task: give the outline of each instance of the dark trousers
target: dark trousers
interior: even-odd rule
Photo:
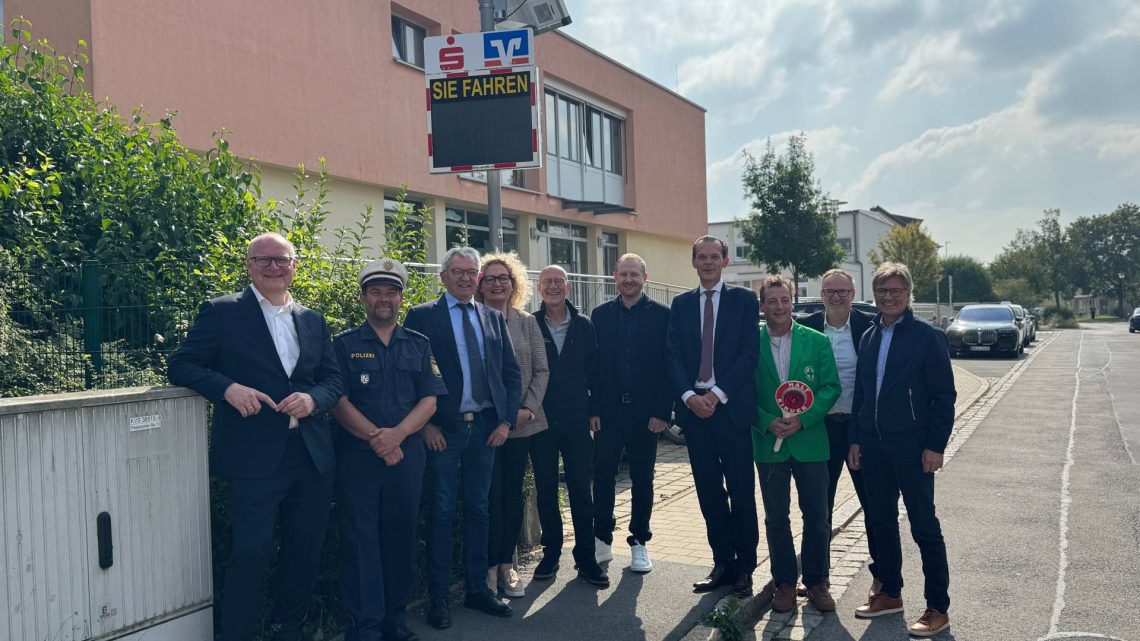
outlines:
[[[454,542],[453,531],[460,487],[463,493],[464,521],[465,588],[468,594],[486,589],[487,555],[487,542],[489,522],[488,498],[494,463],[494,448],[487,446],[486,441],[498,423],[492,412],[482,412],[473,423],[462,423],[455,429],[445,431],[446,448],[441,452],[429,451],[427,473],[431,479],[427,541],[429,580],[429,593],[432,598],[445,598],[449,590]]]
[[[867,503],[867,517],[876,536],[875,551],[878,575],[885,592],[892,596],[900,596],[903,585],[901,548],[897,506],[900,490],[906,508],[912,536],[920,551],[925,582],[925,595],[927,606],[945,612],[949,609],[949,574],[946,549],[934,503],[934,474],[923,472],[921,457],[923,446],[920,440],[885,442],[864,441],[861,448]]]
[[[495,453],[495,460],[489,499],[488,567],[492,568],[502,564],[509,564],[513,562],[523,518],[523,483],[530,446],[530,437],[509,438]]]
[[[558,458],[561,453],[570,504],[575,540],[573,555],[577,563],[594,563],[595,553],[593,534],[593,511],[591,489],[593,442],[586,424],[573,428],[552,428],[531,436],[531,453],[535,480],[537,504],[542,531],[541,540],[545,557],[560,558],[563,543],[562,520],[558,502]]]
[[[594,536],[607,544],[612,544],[616,522],[614,517],[615,489],[616,479],[623,450],[628,454],[632,501],[628,543],[632,545],[635,540],[645,545],[652,537],[650,526],[654,495],[653,484],[658,435],[648,430],[649,416],[634,415],[630,405],[623,405],[613,412],[601,416],[602,429],[595,434],[593,467],[594,517]]]
[[[842,418],[827,416],[825,420],[829,441],[830,457],[828,463],[829,482],[827,500],[829,529],[833,527],[834,505],[838,482],[843,470],[847,469],[855,489],[859,503],[863,508],[864,521],[871,561],[868,567],[872,576],[877,578],[875,558],[875,538],[866,513],[866,493],[862,470],[852,470],[845,465],[849,452],[848,431],[850,416],[845,414]]]
[[[423,438],[415,434],[403,444],[404,459],[391,468],[369,448],[361,448],[344,436],[339,436],[337,479],[338,513],[341,530],[342,565],[341,574],[342,600],[353,625],[345,636],[346,641],[379,641],[384,634],[390,635],[406,623],[405,609],[415,577],[417,522],[426,457]]]
[[[829,577],[829,556],[830,534],[826,495],[828,476],[827,462],[801,462],[791,458],[786,461],[777,463],[756,463],[765,513],[765,531],[770,554],[770,566],[773,579],[776,585],[785,584],[795,586],[799,574],[790,521],[790,502],[791,480],[795,479],[799,505],[803,522],[800,561],[802,565],[804,585],[811,587],[823,583]]]
[[[317,470],[298,432],[294,430],[290,434],[280,467],[271,477],[263,479],[232,479],[230,492],[231,504],[232,551],[227,564],[221,604],[223,641],[247,641],[255,637],[259,603],[265,573],[276,552],[278,585],[272,619],[278,630],[274,638],[280,641],[294,641],[299,639],[318,571],[332,501],[334,474],[323,475]],[[280,550],[274,546],[274,525],[280,517]]]
[[[755,499],[755,478],[753,470],[751,431],[749,426],[735,426],[723,408],[719,408],[709,419],[702,419],[691,414],[683,428],[699,502],[706,525],[707,535],[715,563],[729,567],[739,572],[751,573],[756,567],[756,552],[759,541],[759,530]]]

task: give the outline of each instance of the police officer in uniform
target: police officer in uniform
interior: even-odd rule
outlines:
[[[344,605],[353,623],[346,641],[411,641],[419,638],[406,627],[405,608],[413,582],[417,517],[426,457],[425,445],[419,431],[436,410],[436,396],[448,393],[426,337],[396,323],[408,274],[404,265],[388,258],[369,262],[357,276],[368,321],[335,337],[334,345],[345,381],[345,394],[334,409],[338,463],[336,484],[342,541],[342,588]]]

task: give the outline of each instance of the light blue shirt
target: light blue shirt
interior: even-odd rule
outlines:
[[[463,327],[463,309],[460,305],[460,301],[445,291],[444,295],[447,302],[453,333],[457,348],[462,372],[463,385],[460,403],[460,412],[471,412],[483,409],[472,397],[471,371],[468,356],[466,339]],[[485,359],[484,338],[478,312],[473,306],[470,310],[472,324],[477,337],[480,355]]]
[[[831,343],[841,385],[841,394],[839,399],[832,408],[831,413],[837,413],[846,414],[852,412],[854,389],[857,367],[857,349],[851,329],[850,318],[843,326],[836,328],[831,326],[824,317],[824,331]]]
[[[894,330],[902,320],[901,318],[889,326],[881,326],[880,330],[881,334],[881,341],[877,361],[876,384],[876,404],[884,377],[886,363]]]

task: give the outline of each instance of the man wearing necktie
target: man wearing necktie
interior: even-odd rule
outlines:
[[[297,269],[294,248],[286,238],[273,233],[257,236],[248,245],[246,267],[252,284],[243,292],[204,302],[184,341],[169,360],[168,377],[172,384],[189,387],[215,404],[210,446],[212,474],[229,479],[232,545],[220,598],[222,641],[244,641],[255,638],[264,573],[276,555],[278,587],[272,617],[277,641],[299,640],[318,569],[333,493],[335,458],[332,434],[325,414],[338,403],[343,388],[329,329],[322,315],[295,303],[288,290]],[[280,519],[280,547],[274,544],[274,525]]]
[[[479,252],[469,247],[453,248],[444,255],[440,275],[446,291],[438,300],[410,308],[405,320],[405,327],[427,335],[449,394],[438,397],[436,412],[422,431],[429,451],[427,475],[431,482],[427,539],[430,602],[427,620],[433,627],[443,629],[451,626],[449,595],[453,542],[452,535],[459,489],[463,491],[464,518],[465,592],[464,606],[502,617],[512,616],[512,609],[493,594],[487,587],[489,512],[488,498],[494,463],[494,449],[506,441],[509,431],[514,428],[521,399],[521,375],[509,337],[505,320],[499,312],[473,300],[480,266]]]
[[[759,346],[759,308],[756,296],[751,290],[723,284],[720,277],[729,260],[725,243],[712,235],[696,239],[692,248],[692,262],[701,286],[676,297],[671,306],[667,338],[668,366],[671,385],[681,401],[675,412],[685,436],[697,492],[715,564],[708,577],[693,584],[697,593],[732,584],[734,594],[744,598],[752,593],[752,579],[759,536],[751,458],[751,429],[757,420],[755,378]]]

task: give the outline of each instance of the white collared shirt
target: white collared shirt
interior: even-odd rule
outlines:
[[[698,308],[699,330],[699,335],[703,336],[704,328],[704,310],[707,291],[713,291],[712,299],[714,334],[714,353],[715,351],[715,328],[719,313],[719,304],[724,288],[724,281],[720,281],[715,285],[707,290],[703,286],[698,288],[699,294]],[[706,381],[696,381],[694,386],[705,389],[710,389],[720,400],[722,404],[727,404],[728,400],[727,395],[716,385],[715,374],[715,354],[713,355],[713,368],[714,374]],[[689,397],[695,395],[695,391],[689,390],[682,395],[682,402],[687,401]]]
[[[290,294],[286,291],[286,304],[278,306],[272,304],[254,285],[250,286],[256,296],[281,363],[287,375],[291,376],[299,359],[300,351],[299,339],[292,313],[294,306],[294,302]]]
[[[838,328],[832,327],[824,316],[824,332],[832,344],[833,352],[841,386],[841,395],[829,413],[849,414],[853,406],[853,397],[857,364],[857,350],[851,328],[850,316],[845,324]]]

